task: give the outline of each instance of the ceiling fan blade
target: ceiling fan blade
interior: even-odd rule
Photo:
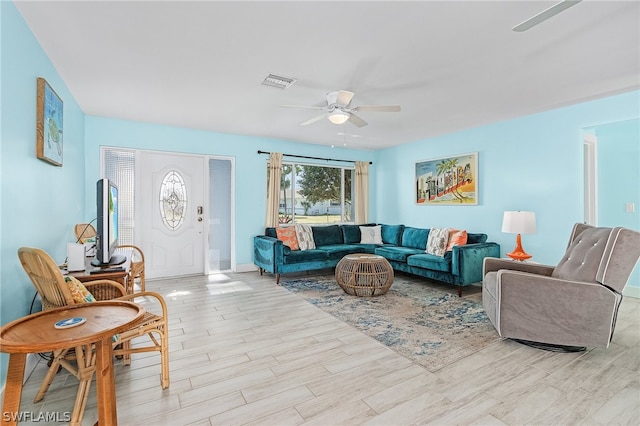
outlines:
[[[369,112],[399,112],[401,109],[400,105],[363,105],[352,108],[352,110],[362,112],[362,111]]]
[[[285,108],[300,108],[309,109],[322,110],[326,109],[326,106],[314,106],[294,105],[280,105],[280,107]]]
[[[522,32],[527,30],[537,25],[561,12],[575,5],[582,0],[564,0],[556,4],[543,11],[519,24],[513,27],[512,30],[518,32]]]
[[[358,127],[362,127],[367,125],[368,123],[359,117],[354,114],[355,113],[350,113],[349,116],[349,121]]]
[[[327,117],[327,114],[323,114],[316,116],[302,123],[299,124],[302,126],[304,126],[312,124],[323,119]]]
[[[341,90],[337,92],[337,98],[335,103],[338,105],[344,106],[348,106],[355,94],[352,92],[344,90]]]

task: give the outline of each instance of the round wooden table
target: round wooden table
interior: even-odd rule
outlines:
[[[337,283],[346,293],[357,296],[377,296],[385,294],[392,285],[394,277],[394,273],[392,268],[388,261],[383,257],[378,255],[360,253],[347,255],[342,258],[336,266],[335,273]]]
[[[114,300],[75,305],[44,311],[21,318],[5,325],[0,330],[0,351],[10,354],[4,395],[2,424],[15,425],[21,419],[19,411],[26,357],[28,353],[46,352],[91,344],[95,344],[96,385],[98,410],[98,422],[101,426],[117,425],[117,417],[114,375],[112,361],[113,355],[111,337],[123,331],[144,315],[144,308],[134,303]],[[53,326],[58,322],[72,317],[82,317],[87,319],[83,324],[69,328],[58,329]]]

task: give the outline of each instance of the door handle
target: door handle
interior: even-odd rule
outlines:
[[[202,213],[203,215],[203,207],[201,206],[197,206],[197,214],[201,215]]]

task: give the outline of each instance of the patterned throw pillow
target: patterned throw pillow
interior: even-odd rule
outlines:
[[[296,231],[294,227],[277,227],[276,230],[277,238],[282,241],[287,246],[291,248],[291,250],[299,250],[298,239],[297,241]]]
[[[94,302],[96,301],[94,297],[86,288],[81,282],[74,277],[70,276],[66,276],[65,281],[72,295],[73,299],[75,303],[83,303]]]
[[[295,224],[295,232],[296,232],[300,250],[307,250],[316,248],[314,239],[313,238],[313,233],[310,225],[302,224]]]
[[[381,224],[376,226],[360,226],[361,235],[361,239],[360,244],[383,244],[382,240],[381,229]]]
[[[73,299],[75,303],[89,303],[97,301],[94,297],[86,288],[82,283],[74,277],[70,276],[65,276],[65,281],[72,295]],[[117,342],[119,338],[119,334],[116,334],[111,337],[112,342]]]
[[[446,251],[451,251],[454,246],[458,246],[467,244],[468,235],[466,230],[462,230],[450,229]]]
[[[449,234],[449,228],[431,228],[429,233],[427,242],[426,253],[431,254],[437,256],[444,257],[446,250],[448,242]]]

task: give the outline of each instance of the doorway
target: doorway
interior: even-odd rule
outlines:
[[[140,246],[145,254],[145,275],[151,279],[155,278],[199,274],[204,273],[204,261],[206,225],[205,204],[205,169],[207,165],[206,159],[200,156],[184,155],[172,153],[142,151],[140,155],[140,178],[137,182],[136,201],[137,220],[140,239]]]
[[[233,237],[233,159],[196,155],[102,147],[101,152],[101,175],[115,182],[120,190],[120,244],[136,244],[145,252],[146,268],[146,278],[151,279],[232,270],[235,264]]]
[[[585,222],[592,225],[606,227],[620,226],[640,231],[640,213],[635,207],[640,204],[640,170],[638,166],[640,159],[640,118],[602,124],[584,129],[583,139],[584,158]],[[624,294],[640,298],[640,267],[636,267],[628,281]]]
[[[597,136],[585,132],[583,142],[584,179],[584,223],[597,227],[598,221],[597,213],[598,209],[597,160]]]

